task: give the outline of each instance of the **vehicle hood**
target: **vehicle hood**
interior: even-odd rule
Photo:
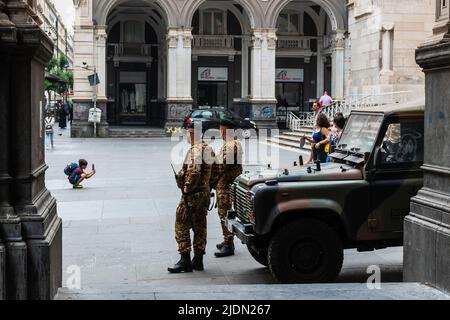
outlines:
[[[260,183],[264,183],[268,181],[287,182],[310,181],[330,181],[353,180],[359,180],[363,179],[363,174],[361,169],[349,165],[337,163],[326,163],[321,165],[321,171],[316,171],[316,165],[309,165],[307,166],[288,168],[286,172],[285,169],[275,170],[270,169],[246,173],[242,175],[237,179],[239,183],[251,187]],[[308,171],[308,167],[312,168],[310,172]]]

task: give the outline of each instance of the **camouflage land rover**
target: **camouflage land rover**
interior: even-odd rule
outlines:
[[[424,146],[424,102],[404,104],[352,112],[335,152],[331,154],[332,162],[274,171],[270,170],[242,175],[235,181],[233,193],[234,209],[228,214],[229,226],[248,248],[251,255],[260,263],[269,267],[274,277],[282,283],[309,283],[334,281],[341,271],[344,249],[356,248],[360,251],[368,251],[394,246],[402,246],[404,217],[409,213],[410,199],[415,196],[424,183],[422,169]]]

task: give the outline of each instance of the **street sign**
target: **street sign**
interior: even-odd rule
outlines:
[[[89,115],[88,122],[93,123],[99,123],[101,122],[101,118],[102,110],[98,108],[93,108],[89,109]]]
[[[91,87],[95,86],[101,83],[100,82],[100,81],[97,73],[94,74],[89,76],[88,75],[88,79]]]

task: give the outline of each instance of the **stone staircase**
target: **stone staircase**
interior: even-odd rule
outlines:
[[[310,149],[310,144],[307,140],[303,149],[300,149],[300,140],[303,135],[311,136],[313,129],[312,127],[306,126],[297,131],[285,131],[280,133],[280,134],[268,139],[268,142],[272,144],[291,148],[296,150],[300,150],[309,151]]]
[[[109,127],[109,137],[112,138],[157,138],[166,137],[166,134],[164,128],[154,127],[134,127],[130,126],[124,127],[115,127],[111,126],[113,127]]]

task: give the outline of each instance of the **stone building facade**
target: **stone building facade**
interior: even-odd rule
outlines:
[[[414,60],[414,50],[431,33],[435,7],[434,1],[412,1],[344,0],[226,0],[73,0],[76,8],[74,74],[74,118],[72,137],[93,136],[93,126],[88,123],[88,113],[95,94],[97,106],[102,110],[102,121],[98,127],[99,136],[108,136],[108,126],[139,125],[169,127],[179,125],[181,119],[192,107],[215,106],[224,107],[256,122],[262,127],[283,126],[288,112],[305,112],[310,110],[311,103],[326,90],[336,99],[343,99],[349,96],[375,94],[398,91],[410,91],[423,96],[424,78]],[[91,87],[87,77],[98,72],[100,83],[97,88]]]
[[[67,57],[69,69],[73,67],[74,50],[73,49],[73,36],[64,23],[54,4],[51,0],[36,0],[36,13],[42,22],[41,27],[54,43],[54,54],[55,56],[63,54]]]

